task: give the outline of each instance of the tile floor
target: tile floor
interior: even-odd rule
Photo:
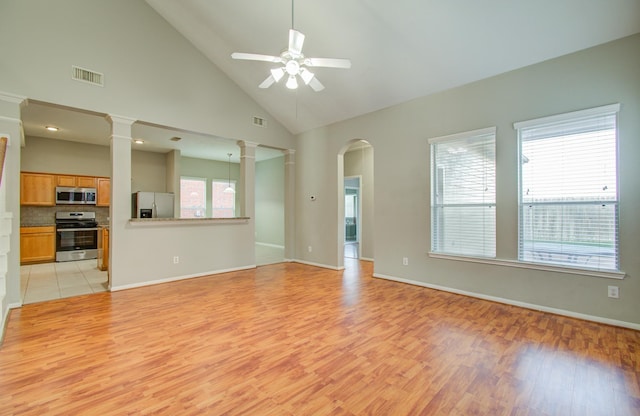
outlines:
[[[21,292],[24,304],[40,302],[50,300],[106,291],[108,282],[107,272],[97,269],[97,260],[89,260],[28,265],[21,265]]]

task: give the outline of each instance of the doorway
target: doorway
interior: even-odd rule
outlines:
[[[339,182],[341,188],[339,192],[339,216],[341,220],[338,224],[338,240],[339,248],[338,253],[341,257],[343,266],[346,259],[350,265],[356,264],[360,261],[374,261],[373,232],[374,221],[373,216],[374,197],[373,193],[374,187],[374,148],[365,140],[353,140],[344,147],[339,157]]]
[[[360,258],[360,237],[359,239],[361,225],[360,222],[360,176],[345,178],[344,183],[345,188],[344,193],[345,200],[344,205],[345,213],[344,217],[345,231],[345,239],[344,244],[345,246],[344,257],[357,259]]]

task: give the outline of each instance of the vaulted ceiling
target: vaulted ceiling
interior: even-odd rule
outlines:
[[[635,0],[393,0],[296,0],[292,11],[292,0],[145,0],[152,7],[245,91],[294,134],[519,68],[640,32],[640,0]],[[269,70],[277,65],[265,62],[231,60],[231,52],[247,52],[278,56],[286,47],[292,22],[296,29],[306,35],[303,51],[306,56],[348,58],[352,61],[352,69],[315,68],[314,72],[326,88],[318,93],[303,85],[296,90],[288,90],[282,81],[268,89],[259,89],[258,85],[269,75]]]

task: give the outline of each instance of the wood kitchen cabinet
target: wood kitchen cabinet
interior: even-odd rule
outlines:
[[[102,271],[108,270],[109,262],[109,228],[101,228],[98,238],[98,249],[97,268]]]
[[[55,188],[56,184],[55,175],[38,173],[22,172],[21,175],[21,189],[20,197],[21,205],[48,206],[55,206]]]
[[[90,188],[96,188],[96,178],[88,176],[62,175],[56,175],[56,185],[59,186],[71,187]]]
[[[110,178],[97,178],[97,195],[96,206],[110,206]]]
[[[21,227],[20,232],[20,260],[22,264],[26,263],[49,262],[55,260],[56,241],[55,226],[38,226],[36,227]]]

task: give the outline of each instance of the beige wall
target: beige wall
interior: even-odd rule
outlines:
[[[341,265],[336,255],[338,242],[338,154],[352,139],[365,139],[373,145],[375,153],[375,223],[374,230],[376,275],[506,300],[510,302],[640,325],[640,311],[637,301],[640,296],[640,217],[636,214],[640,201],[640,165],[637,161],[640,149],[640,34],[627,38],[409,102],[299,135],[297,153],[299,164],[297,183],[297,255],[301,260],[335,266]],[[517,142],[513,122],[610,104],[621,103],[619,118],[620,220],[620,266],[628,275],[622,280],[432,258],[428,256],[430,237],[429,189],[430,185],[428,138],[493,126],[497,126],[497,258],[516,261],[518,212],[517,203]],[[619,285],[621,296],[618,300],[607,298],[607,285]],[[323,250],[308,253],[304,246],[312,243]],[[307,199],[309,192],[317,192],[320,198],[314,203]],[[409,266],[402,266],[402,257],[409,257]]]
[[[270,159],[256,163],[256,182],[255,205],[256,229],[256,242],[266,244],[284,247],[284,231],[285,191],[284,187],[285,181],[284,156]]]

